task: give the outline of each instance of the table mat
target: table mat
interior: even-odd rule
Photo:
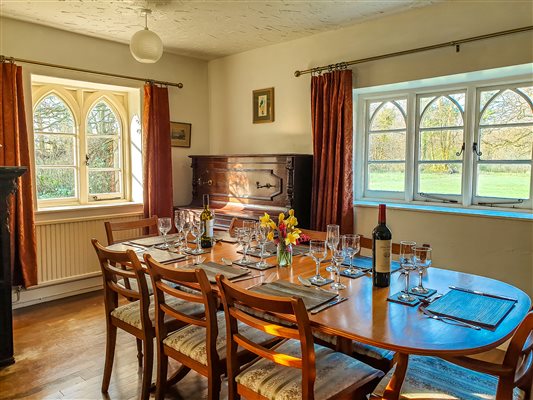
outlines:
[[[237,239],[229,234],[229,232],[218,232],[214,234],[214,238],[215,240],[229,243],[237,243]]]
[[[146,249],[133,245],[129,245],[126,243],[116,243],[105,247],[107,248],[106,249],[113,251],[121,251],[132,250],[136,252],[141,252],[145,250]]]
[[[410,306],[414,306],[420,303],[420,299],[418,297],[414,296],[413,295],[413,300],[409,301],[404,300],[399,297],[399,296],[405,292],[401,291],[389,296],[387,299],[388,301],[402,304]]]
[[[335,298],[338,294],[324,290],[318,290],[314,288],[297,285],[287,281],[276,281],[274,282],[268,283],[255,287],[249,290],[262,294],[281,297],[290,297],[294,296],[302,299],[307,310],[310,310]]]
[[[215,278],[217,274],[222,274],[230,280],[243,276],[250,273],[251,271],[224,265],[213,262],[207,262],[199,264],[192,266],[195,268],[199,268],[205,271],[208,278],[211,283],[215,283],[216,279]]]
[[[275,266],[277,265],[269,264],[261,266],[258,266],[258,262],[247,263],[243,263],[239,261],[241,260],[235,260],[237,261],[233,261],[233,264],[244,267],[258,270],[262,271],[277,267]]]
[[[153,246],[155,245],[164,243],[164,239],[162,235],[157,235],[159,236],[152,236],[130,240],[131,243],[143,246]],[[171,242],[172,240],[177,239],[178,234],[176,232],[175,234],[171,234],[167,235],[167,242]]]
[[[252,247],[254,248],[250,248],[247,252],[247,255],[253,257],[260,258],[260,254],[261,250],[259,247]],[[267,246],[265,246],[265,254],[264,258],[272,257],[272,256],[276,255],[275,248],[273,254],[272,252],[267,250]],[[238,253],[243,254],[243,253],[242,249],[241,249],[237,251]]]
[[[372,258],[363,256],[355,256],[352,261],[352,265],[364,271],[372,270]],[[391,263],[391,272],[394,272],[400,269],[400,265],[398,261],[392,260]],[[349,266],[350,262],[349,257],[346,257],[342,265]]]
[[[178,261],[187,257],[183,254],[179,254],[167,251],[154,248],[144,250],[136,251],[136,254],[141,262],[144,262],[144,257],[143,259],[144,254],[149,254],[157,261],[161,263],[170,263]]]
[[[491,328],[495,328],[505,317],[515,305],[514,301],[500,299],[452,289],[439,299],[431,303],[426,309],[436,315],[447,316],[475,324]]]

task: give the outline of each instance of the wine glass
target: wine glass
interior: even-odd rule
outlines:
[[[191,230],[191,216],[190,212],[183,210],[183,249],[187,249],[188,247],[188,241],[189,233]]]
[[[359,272],[352,264],[353,258],[360,250],[360,235],[349,234],[342,236],[342,248],[345,254],[345,255],[349,257],[349,268],[345,272],[346,275],[354,276]]]
[[[194,214],[192,215],[191,216],[191,232],[194,237],[195,237],[196,247],[191,253],[196,254],[201,254],[202,252],[200,244],[201,236],[203,232],[203,225],[201,220],[199,216],[195,214]]]
[[[429,293],[429,290],[423,287],[422,277],[425,268],[428,268],[431,264],[431,253],[432,249],[428,247],[414,247],[414,263],[418,271],[419,275],[419,281],[417,286],[412,288],[411,291],[416,294],[425,294]]]
[[[251,262],[247,254],[250,247],[251,242],[253,234],[252,230],[249,226],[245,227],[243,226],[240,231],[241,238],[242,242],[243,256],[241,260],[240,261],[241,264],[250,264]]]
[[[264,257],[271,254],[265,252],[265,246],[267,242],[268,238],[268,234],[270,231],[270,226],[263,226],[262,227],[260,223],[256,223],[256,238],[259,244],[260,248],[260,261],[255,265],[259,268],[265,268],[270,265],[265,261],[264,262]]]
[[[400,241],[400,252],[399,259],[400,265],[402,269],[402,273],[405,274],[405,288],[403,292],[398,297],[399,299],[408,302],[412,302],[416,298],[409,293],[409,285],[410,271],[415,270],[414,259],[414,250],[416,246],[416,243],[411,241]]]
[[[181,250],[183,246],[183,236],[184,214],[184,210],[175,210],[174,215],[174,223],[177,233],[177,239],[176,243],[178,251],[182,251]]]
[[[324,284],[326,282],[326,278],[322,277],[320,273],[320,264],[326,256],[327,252],[326,246],[326,242],[322,240],[310,240],[310,254],[314,260],[316,264],[316,275],[310,278],[310,282],[320,285]]]
[[[170,248],[169,247],[166,236],[172,227],[171,218],[165,217],[161,218],[158,218],[158,226],[159,232],[163,235],[164,243],[161,247],[161,248],[166,249]]]
[[[327,231],[326,240],[327,246],[332,254],[333,256],[334,247],[335,249],[338,245],[340,240],[339,225],[330,224],[332,225],[327,225]],[[335,272],[336,270],[333,264],[330,265],[326,267],[326,271],[331,272]]]
[[[346,286],[340,282],[341,274],[341,265],[344,260],[345,254],[342,248],[341,244],[340,248],[338,243],[336,247],[330,248],[332,255],[332,259],[333,263],[336,273],[336,281],[331,284],[331,289],[341,290],[346,289]]]

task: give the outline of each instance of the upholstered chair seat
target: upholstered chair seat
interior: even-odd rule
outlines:
[[[315,344],[316,368],[316,379],[314,387],[315,400],[326,399],[330,398],[349,387],[360,387],[377,378],[383,376],[383,372],[375,369],[353,358],[320,345]],[[301,371],[274,363],[266,359],[261,359],[237,375],[236,382],[270,400],[293,400],[302,399],[302,378]],[[301,357],[301,343],[296,340],[289,340],[276,349],[278,352],[297,357]]]
[[[112,316],[122,321],[139,329],[142,329],[140,306],[140,301],[135,301],[119,307],[118,307],[111,312],[111,316]],[[194,315],[204,313],[204,306],[200,304],[177,299],[173,297],[169,296],[167,298],[168,304],[184,313],[188,315]],[[155,324],[155,309],[153,296],[150,296],[149,317],[153,324]]]
[[[434,357],[410,356],[406,376],[401,391],[400,400],[422,399],[443,400],[483,400],[496,399],[495,394],[497,389],[498,379],[493,376],[467,369],[439,358]],[[379,384],[371,397],[381,397],[396,368],[392,368]],[[516,387],[513,392],[513,400],[525,400],[525,392]]]
[[[190,325],[179,330],[171,334],[163,340],[163,344],[170,347],[179,352],[204,365],[208,365],[206,345],[207,347],[206,334],[206,330],[202,327],[194,325]],[[216,342],[216,349],[220,359],[226,359],[226,320],[223,312],[217,312],[218,336]],[[261,331],[250,327],[239,322],[240,332],[250,340],[256,343],[265,343],[274,340],[273,336],[268,335]]]

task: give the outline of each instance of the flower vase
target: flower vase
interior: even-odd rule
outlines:
[[[291,267],[292,265],[292,258],[293,256],[292,251],[293,253],[292,245],[286,245],[284,241],[280,241],[277,245],[277,263],[279,267]]]

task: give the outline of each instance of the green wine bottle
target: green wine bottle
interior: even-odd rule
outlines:
[[[204,193],[203,198],[203,203],[204,209],[200,216],[203,226],[203,233],[201,237],[201,248],[208,248],[212,247],[214,235],[213,231],[214,223],[213,213],[209,210],[209,195]]]

